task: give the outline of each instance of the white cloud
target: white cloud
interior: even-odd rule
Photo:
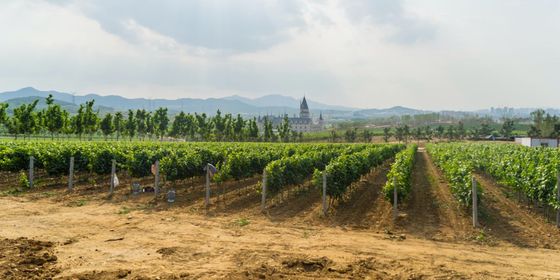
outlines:
[[[363,107],[384,107],[400,105],[431,109],[470,109],[494,106],[550,106],[560,103],[560,85],[557,81],[557,67],[560,63],[560,17],[560,4],[555,1],[392,1],[384,0],[262,1],[234,0],[225,8],[222,1],[107,1],[40,0],[34,1],[4,1],[0,6],[0,90],[12,90],[26,86],[82,93],[119,94],[127,96],[160,97],[213,97],[237,94],[252,96],[275,93],[298,97],[304,94],[315,100],[335,104]]]

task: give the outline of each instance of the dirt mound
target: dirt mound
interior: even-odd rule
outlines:
[[[115,271],[91,271],[60,278],[62,280],[104,280],[124,279],[137,280],[150,280],[154,279],[167,280],[172,280],[191,279],[190,275],[186,273],[176,275],[176,274],[159,275],[156,277],[147,276],[140,274],[133,273],[131,270],[120,269]]]
[[[0,240],[0,278],[5,279],[50,279],[61,272],[53,266],[57,263],[57,258],[53,252],[54,243],[39,241],[26,238],[18,238],[16,239],[6,239]]]

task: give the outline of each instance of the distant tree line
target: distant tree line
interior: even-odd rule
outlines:
[[[29,138],[33,135],[48,134],[53,139],[63,137],[77,137],[81,140],[83,139],[92,140],[95,134],[101,134],[105,139],[130,140],[162,139],[166,137],[191,141],[260,141],[273,142],[277,141],[288,142],[302,140],[303,134],[292,130],[287,116],[277,127],[274,127],[272,121],[265,117],[261,132],[256,117],[245,119],[239,114],[235,116],[228,114],[223,115],[219,109],[214,116],[196,113],[192,114],[181,112],[172,118],[169,117],[167,108],[158,108],[154,113],[144,109],[132,110],[125,112],[108,113],[103,116],[99,116],[99,111],[94,109],[95,100],[88,101],[80,105],[76,114],[72,115],[55,102],[51,94],[46,99],[47,107],[42,110],[36,110],[38,99],[29,104],[23,104],[13,110],[13,114],[8,115],[8,104],[0,102],[0,125],[4,126],[9,134],[15,137]]]

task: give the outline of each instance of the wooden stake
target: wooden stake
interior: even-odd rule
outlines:
[[[326,171],[323,171],[322,173],[323,185],[322,183],[323,191],[322,197],[323,215],[326,216],[327,214],[327,210],[328,210],[326,197],[327,195],[327,175]]]
[[[267,185],[266,187],[267,175],[266,170],[263,170],[262,188],[261,208],[261,211],[264,211],[266,207],[266,197]]]
[[[477,183],[475,178],[473,175],[472,180],[472,211],[473,227],[478,227],[478,205],[477,196]]]
[[[34,172],[34,157],[32,156],[30,156],[29,161],[29,174],[28,178],[29,182],[29,188],[33,188]]]
[[[68,180],[68,190],[72,190],[73,188],[73,184],[74,166],[74,157],[70,157],[69,175]]]
[[[115,186],[116,167],[116,161],[114,160],[112,160],[111,173],[110,191],[110,194],[113,194]]]

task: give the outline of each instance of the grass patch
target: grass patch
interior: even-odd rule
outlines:
[[[117,213],[117,214],[121,215],[125,215],[128,214],[133,210],[127,207],[122,207]]]
[[[81,207],[87,205],[88,201],[83,199],[79,199],[81,200],[74,201],[67,204],[67,206],[72,207]]]
[[[2,191],[0,192],[0,196],[4,197],[7,196],[21,196],[23,193],[23,191],[17,188],[13,188],[8,190]]]
[[[237,220],[236,219],[235,224],[238,225],[239,227],[243,227],[246,226],[250,224],[250,221],[248,219],[244,218],[241,218]]]

